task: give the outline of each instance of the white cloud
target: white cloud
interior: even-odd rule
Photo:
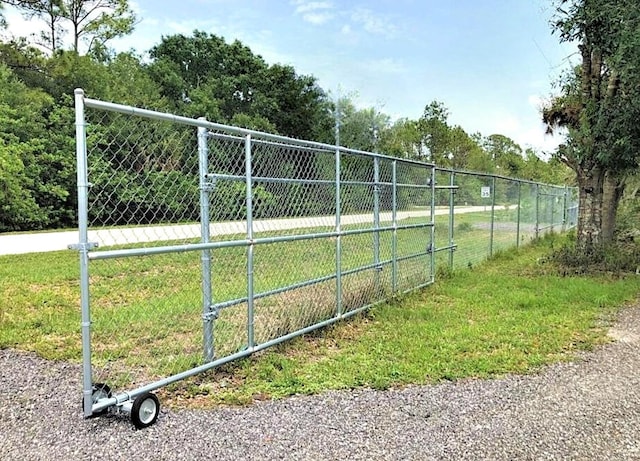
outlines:
[[[333,5],[329,2],[311,2],[307,3],[301,2],[297,2],[296,13],[300,14],[317,11],[318,10],[332,9]]]
[[[533,147],[534,149],[542,151],[546,153],[551,153],[555,151],[559,145],[564,141],[564,137],[560,135],[551,135],[545,134],[545,130],[544,126],[541,122],[538,126],[533,126],[528,129],[523,131],[519,134],[520,140],[519,142],[525,147]]]
[[[537,120],[535,116],[523,118],[512,113],[503,112],[490,122],[491,133],[482,133],[486,135],[496,133],[502,134],[509,137],[519,144],[524,149],[531,147],[536,150],[548,153],[555,151],[559,144],[563,142],[563,135],[549,135],[545,133],[545,127],[541,120]],[[535,102],[531,97],[529,102]]]
[[[295,0],[290,3],[296,6],[295,13],[302,16],[302,19],[306,22],[316,25],[322,25],[334,18],[335,14],[331,11],[335,8],[331,2],[317,1],[308,2],[303,0]]]
[[[307,13],[302,16],[304,21],[316,25],[320,25],[324,24],[333,18],[333,14],[329,13]]]
[[[363,8],[356,8],[351,14],[351,18],[354,22],[362,25],[365,31],[370,32],[368,33],[383,35],[389,37],[395,35],[397,28],[388,19],[374,14],[371,10]]]

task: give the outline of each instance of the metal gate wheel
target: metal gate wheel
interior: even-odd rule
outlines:
[[[135,427],[139,429],[145,428],[155,423],[159,415],[160,405],[158,398],[152,393],[145,393],[138,396],[134,401],[131,410],[131,420]]]
[[[111,389],[107,384],[103,383],[94,383],[92,387],[92,402],[95,403],[101,399],[108,398],[112,398],[112,393]],[[105,414],[108,410],[108,408],[104,409],[94,413],[93,416],[97,416]]]

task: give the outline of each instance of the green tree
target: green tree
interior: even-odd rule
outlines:
[[[640,114],[640,74],[636,71],[640,65],[640,16],[637,2],[630,0],[560,0],[557,4],[559,14],[553,28],[562,41],[577,42],[581,61],[575,72],[568,74],[561,95],[554,99],[543,111],[543,119],[551,130],[561,126],[568,129],[568,141],[558,149],[557,156],[574,171],[579,189],[580,211],[578,219],[578,246],[586,250],[612,239],[616,214],[626,176],[637,167],[640,139],[637,121]]]
[[[426,154],[422,141],[422,137],[416,121],[406,118],[402,118],[393,123],[386,129],[381,132],[380,139],[380,151],[387,155],[415,160],[425,160]]]
[[[513,140],[506,136],[499,134],[493,134],[484,139],[484,148],[501,174],[514,177],[520,177],[524,162],[522,148]]]
[[[0,42],[0,62],[12,70],[13,74],[29,87],[47,88],[51,84],[51,80],[46,70],[48,59],[42,51],[30,45],[25,38],[20,38],[7,42]]]
[[[447,136],[448,144],[445,150],[445,155],[441,156],[440,163],[444,166],[460,170],[471,170],[485,172],[493,172],[493,167],[489,157],[480,145],[476,139],[465,132],[461,127],[457,125],[449,129],[449,133]]]
[[[103,49],[108,41],[131,33],[136,23],[136,17],[129,5],[128,0],[2,0],[7,4],[14,6],[23,12],[26,17],[38,19],[46,24],[46,28],[39,37],[38,43],[53,52],[63,47],[63,37],[67,28],[71,30],[71,45],[74,52],[79,52],[80,41],[86,41],[89,50]]]
[[[440,165],[446,165],[448,162],[448,150],[450,139],[451,131],[448,123],[449,111],[442,102],[434,100],[425,107],[423,114],[417,123],[422,139],[422,143],[426,149],[427,156],[425,160]]]
[[[344,96],[334,103],[334,117],[338,116],[339,128],[339,141],[340,145],[354,149],[371,152],[379,151],[379,142],[381,135],[390,125],[390,118],[385,114],[380,112],[373,107],[361,109],[356,108],[355,103],[348,97]]]
[[[257,107],[257,111],[274,125],[280,133],[302,139],[323,141],[333,131],[333,122],[330,111],[330,102],[326,93],[318,84],[314,76],[298,75],[293,67],[275,64],[264,71],[263,87],[266,95],[264,107]]]
[[[30,186],[34,183],[27,177],[22,159],[25,151],[30,148],[28,144],[19,142],[15,139],[7,139],[7,135],[0,137],[0,232],[18,230],[35,227],[43,216],[35,200]],[[15,115],[6,104],[0,102],[0,127],[5,126]]]
[[[6,229],[19,227],[25,229],[69,226],[73,221],[75,202],[72,192],[75,179],[75,167],[73,140],[73,112],[70,107],[57,106],[52,97],[38,88],[32,89],[27,87],[6,67],[0,65],[0,86],[3,90],[0,94],[0,105],[2,109],[0,120],[0,138],[2,142],[3,162],[9,172],[19,179],[20,188],[16,189],[16,182],[5,177],[6,199],[12,201],[5,204],[2,228]],[[24,217],[25,209],[30,214],[29,220]]]
[[[196,117],[204,116],[213,121],[229,123],[239,114],[245,114],[243,120],[268,121],[267,126],[262,121],[258,125],[274,127],[277,133],[297,138],[312,139],[324,138],[332,125],[326,93],[318,86],[314,77],[297,75],[293,67],[278,65],[269,66],[263,59],[237,40],[229,44],[221,37],[195,30],[191,38],[180,34],[162,38],[162,42],[149,51],[153,61],[149,67],[150,74],[161,87],[162,95],[172,102],[176,110],[183,114]]]

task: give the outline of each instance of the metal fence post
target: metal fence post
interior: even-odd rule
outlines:
[[[568,218],[568,186],[564,186],[563,197],[563,210],[562,225],[561,232],[565,232]]]
[[[550,202],[551,214],[550,212],[551,217],[550,222],[551,220],[550,230],[553,234],[555,221],[556,195],[554,194],[549,194],[547,199],[547,204],[550,200],[551,204]]]
[[[71,246],[79,251],[80,277],[82,349],[83,412],[85,417],[92,416],[92,397],[93,391],[91,353],[91,323],[89,289],[89,259],[88,255],[90,248],[88,237],[88,191],[89,187],[88,174],[85,117],[84,94],[83,89],[76,89],[74,93],[75,97],[75,123],[76,145],[77,179],[78,211],[78,223],[79,239],[77,247]]]
[[[397,199],[398,201],[397,192],[397,161],[393,159],[392,164],[392,229],[393,227],[392,236],[392,292],[395,296],[397,292],[398,274],[398,260],[397,241],[398,237],[397,222]]]
[[[211,253],[211,249],[205,249],[201,251],[202,288],[203,318],[203,338],[204,360],[208,362],[213,360],[215,353],[213,335],[213,324],[215,315],[212,309],[212,286]],[[208,158],[208,147],[207,142],[208,136],[208,132],[205,127],[199,126],[197,130],[199,165],[200,207],[201,241],[204,245],[210,242],[210,201],[209,194],[211,186],[207,178],[209,173]],[[207,121],[203,116],[198,120]]]
[[[247,238],[248,242],[247,251],[247,344],[250,349],[254,347],[254,253],[255,245],[254,240],[253,217],[253,190],[252,167],[252,152],[251,135],[247,134],[245,140],[245,166],[246,172],[245,176],[246,182],[246,210]]]
[[[496,179],[494,175],[492,178],[492,183],[491,190],[492,188],[491,198],[492,196],[491,203],[491,212],[490,233],[489,252],[489,256],[493,255],[494,232],[495,220],[495,215],[496,191]]]
[[[539,237],[539,230],[540,226],[539,217],[539,184],[536,184],[535,211],[535,219],[536,223],[535,228],[535,238],[538,239]]]
[[[521,192],[522,184],[519,180],[518,183],[518,194],[517,217],[517,221],[516,236],[517,240],[516,243],[516,247],[519,248],[520,244],[521,221],[521,205],[522,207],[521,198]]]
[[[373,246],[375,270],[375,281],[376,293],[380,293],[380,272],[382,271],[382,267],[380,264],[380,188],[380,171],[379,158],[374,156],[374,185],[373,183],[374,195],[373,211],[374,217],[374,226],[375,230],[373,236]]]
[[[454,266],[454,237],[455,215],[455,174],[452,170],[450,173],[450,181],[449,214],[449,266],[452,270]]]
[[[431,168],[430,190],[431,198],[431,204],[430,218],[431,222],[430,231],[430,275],[429,279],[432,283],[435,279],[435,255],[436,251],[435,236],[435,207],[436,199],[435,195],[436,187],[436,170],[434,165]]]
[[[342,292],[342,254],[341,221],[341,152],[339,147],[336,148],[335,167],[335,206],[336,212],[335,221],[336,243],[336,315],[341,317],[343,313]]]

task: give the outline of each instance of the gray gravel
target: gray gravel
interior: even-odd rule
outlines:
[[[583,354],[577,361],[545,367],[539,374],[484,381],[474,380],[430,386],[416,386],[387,391],[361,390],[291,398],[279,401],[257,403],[249,407],[206,410],[163,411],[155,426],[136,431],[127,419],[115,416],[83,420],[79,410],[80,369],[75,365],[44,361],[31,354],[7,350],[0,350],[0,459],[5,460],[117,460],[142,459],[165,460],[232,459],[269,460],[274,459],[349,460],[393,459],[446,460],[457,459],[640,460],[640,306],[623,310],[611,334],[617,341],[593,352]]]

